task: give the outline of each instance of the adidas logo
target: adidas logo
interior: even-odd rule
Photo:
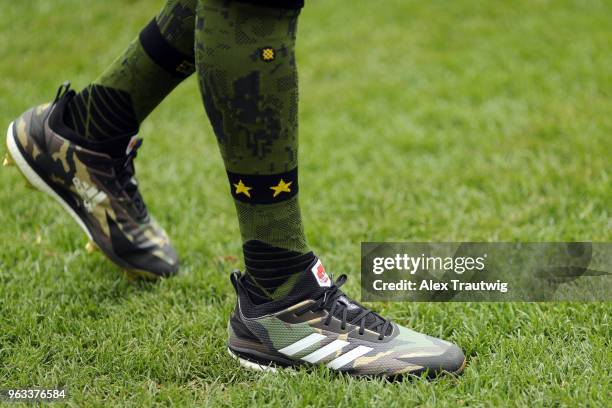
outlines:
[[[97,206],[107,198],[107,194],[99,190],[95,187],[86,182],[82,181],[75,176],[72,181],[75,188],[77,192],[83,201],[83,203],[87,211],[91,213],[96,206]]]
[[[336,339],[330,343],[302,357],[301,360],[311,363],[317,363],[329,356],[338,352],[351,344],[347,341]],[[335,370],[339,369],[371,351],[373,348],[361,345],[359,345],[339,355],[327,364],[328,367]],[[318,343],[320,343],[328,337],[318,333],[313,333],[290,345],[279,350],[279,352],[288,356],[294,356],[304,350],[313,346]]]

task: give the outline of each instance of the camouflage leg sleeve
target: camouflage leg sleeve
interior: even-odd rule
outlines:
[[[193,58],[194,50],[194,33],[196,0],[168,0],[163,9],[117,59],[104,71],[102,75],[76,95],[69,105],[65,116],[66,124],[76,132],[79,137],[90,140],[101,141],[137,132],[139,125],[158,104],[180,83],[195,71]]]
[[[297,156],[298,143],[297,132],[298,95],[297,76],[294,48],[299,10],[263,7],[241,2],[218,0],[200,0],[197,10],[196,33],[196,64],[203,101],[216,136],[225,164],[238,215],[243,241],[258,240],[273,246],[303,253],[308,252],[298,203]]]

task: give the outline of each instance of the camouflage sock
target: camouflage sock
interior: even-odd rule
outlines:
[[[164,8],[117,59],[107,68],[101,76],[76,95],[68,106],[64,118],[67,126],[74,130],[78,137],[89,140],[100,141],[136,133],[140,124],[157,105],[181,82],[195,71],[193,59],[195,15],[196,0],[168,0]]]
[[[296,65],[294,52],[297,21],[299,9],[264,7],[238,2],[219,0],[200,0],[197,11],[196,34],[196,64],[203,101],[221,150],[229,180],[229,185],[236,207],[243,241],[256,240],[272,246],[303,254],[309,251],[305,238],[298,202],[297,155],[298,143],[297,132],[298,94]]]

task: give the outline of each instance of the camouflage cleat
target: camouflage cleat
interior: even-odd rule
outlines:
[[[258,305],[253,303],[243,282],[245,276],[236,271],[232,275],[232,281],[237,293],[238,301],[228,326],[229,336],[228,349],[231,355],[239,360],[240,364],[251,369],[275,371],[278,367],[291,367],[303,365],[324,364],[331,369],[357,376],[372,376],[395,377],[407,374],[434,377],[442,373],[461,374],[466,361],[462,350],[454,344],[416,332],[391,322],[348,298],[340,289],[347,277],[343,274],[334,284],[328,276],[319,261],[315,261],[286,298]]]
[[[178,266],[177,256],[165,232],[149,215],[138,189],[133,161],[142,139],[128,136],[101,143],[77,144],[66,138],[72,131],[63,125],[63,112],[67,102],[75,95],[65,83],[59,90],[53,103],[32,108],[23,114],[9,126],[7,134],[8,153],[4,165],[14,164],[31,185],[54,198],[75,220],[87,235],[90,241],[87,246],[88,253],[98,248],[115,263],[133,275],[151,278],[167,277],[177,272]]]

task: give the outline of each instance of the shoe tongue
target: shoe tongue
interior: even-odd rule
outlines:
[[[320,259],[315,256],[314,260],[302,274],[302,276],[296,285],[296,288],[302,297],[308,299],[316,299],[324,292],[333,285],[332,277],[328,275]],[[338,299],[342,302],[346,304],[349,311],[360,311],[360,307],[345,295],[343,295]]]
[[[316,256],[315,259],[305,271],[296,285],[296,289],[300,291],[300,295],[305,299],[316,299],[324,293],[333,284],[332,279],[326,272],[322,262]],[[351,321],[362,312],[363,307],[344,294],[337,299],[344,304],[347,310],[347,321]],[[371,312],[366,318],[366,327],[377,323],[381,324],[385,322]],[[336,318],[341,318],[343,307],[338,307],[334,314]],[[393,329],[390,326],[384,335],[389,335]]]
[[[97,152],[105,153],[115,159],[124,157],[129,153],[139,147],[142,141],[143,140],[134,135],[124,135],[101,142],[88,142],[85,147],[86,147]]]
[[[328,288],[332,286],[332,280],[326,272],[321,260],[315,257],[315,259],[308,268],[307,271],[311,278],[313,278],[317,285],[322,288]]]
[[[309,266],[304,271],[301,275],[302,275],[296,284],[294,290],[299,293],[299,297],[303,299],[316,299],[326,291],[333,283],[330,276],[326,272],[322,262],[315,255],[315,258]]]
[[[135,135],[130,138],[125,150],[125,154],[128,155],[133,152],[135,153],[140,147],[142,145],[143,139],[138,137],[139,136]]]

